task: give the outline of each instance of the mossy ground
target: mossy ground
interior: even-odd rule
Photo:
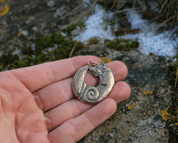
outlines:
[[[100,43],[101,39],[100,41],[99,37],[94,37],[92,38],[91,38],[88,40],[88,44],[87,45],[97,44]]]
[[[81,49],[87,47],[83,43],[76,41],[71,38],[72,35],[71,32],[76,29],[77,25],[81,28],[85,27],[84,23],[80,22],[79,23],[73,24],[62,30],[62,32],[67,32],[67,36],[65,37],[60,33],[56,33],[52,36],[46,35],[43,37],[38,38],[35,42],[36,48],[32,48],[31,46],[27,47],[23,47],[22,46],[21,51],[25,57],[21,58],[20,59],[18,55],[14,55],[11,53],[9,53],[0,57],[0,71],[3,71],[4,69],[8,69],[8,70],[25,67],[40,64],[46,62],[58,60],[68,58],[71,52],[75,45],[75,49],[73,52],[73,56],[75,56],[77,51]],[[111,41],[109,40],[105,40],[105,45],[109,48],[117,50],[126,51],[130,50],[134,48],[138,48],[139,44],[137,41],[133,41],[125,39],[115,39]],[[89,38],[87,46],[88,45],[95,44],[97,44],[101,41],[98,37],[94,37],[90,39]],[[51,48],[56,46],[54,45],[56,44],[59,46],[56,48]]]
[[[71,32],[77,28],[78,25],[80,28],[84,28],[85,26],[84,22],[80,22],[70,25],[66,28],[61,31],[63,32],[67,32],[67,34],[70,38],[72,36]]]
[[[5,69],[9,69],[7,70],[18,68],[26,67],[28,66],[40,64],[45,62],[58,60],[62,59],[67,58],[69,57],[70,53],[74,46],[75,46],[75,50],[73,52],[75,56],[76,51],[86,47],[83,43],[72,40],[71,36],[70,38],[71,33],[77,26],[82,27],[84,27],[84,23],[80,22],[79,23],[73,24],[66,28],[61,31],[66,32],[68,33],[67,38],[62,35],[60,34],[62,33],[57,33],[52,36],[46,35],[43,37],[38,38],[35,42],[36,48],[34,49],[30,46],[26,48],[27,47],[23,47],[22,46],[21,51],[25,57],[20,59],[18,55],[14,55],[11,53],[9,53],[0,57],[0,71],[2,71]],[[58,44],[58,47],[54,48],[55,44]],[[51,49],[49,48],[50,46],[51,48]]]
[[[109,40],[105,40],[104,42],[105,46],[106,46],[111,49],[122,51],[130,51],[131,50],[139,47],[139,43],[136,39],[136,41],[132,41],[128,39],[115,39],[111,41]]]

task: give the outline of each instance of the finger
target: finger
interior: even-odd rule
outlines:
[[[73,99],[69,101],[64,103],[59,106],[58,106],[55,108],[45,113],[45,117],[48,119],[47,128],[49,132],[54,129],[56,128],[63,123],[68,120],[74,118],[83,113],[90,108],[94,106],[95,105],[87,104],[81,102],[77,99]]]
[[[34,66],[18,69],[13,70],[9,71],[19,80],[32,92],[33,92],[41,88],[50,84],[69,77],[73,76],[76,71],[80,68],[86,65],[87,65],[88,61],[92,60],[93,61],[97,63],[98,63],[99,59],[98,57],[92,56],[79,56],[73,58],[56,61],[52,62],[48,62],[43,64],[41,64]]]
[[[49,140],[54,143],[62,142],[66,142],[73,143],[78,141],[87,134],[110,117],[110,116],[114,114],[117,108],[117,106],[116,102],[112,99],[106,99],[99,104],[95,106],[79,116],[75,118],[69,120],[65,122],[60,126],[54,130],[49,133]]]
[[[72,82],[73,78],[69,78],[52,84],[45,87],[33,93],[35,97],[36,103],[38,104],[39,108],[43,110],[44,112],[57,106],[62,103],[72,99],[74,96],[72,90]],[[124,63],[117,61],[115,61],[108,64],[110,66],[114,73],[115,77],[115,82],[122,79],[126,77],[128,71],[126,66]],[[85,78],[85,80],[89,86],[96,86],[97,84],[97,79],[99,78],[94,78],[92,74],[90,73],[88,73]]]
[[[115,100],[116,102],[117,103],[118,103],[125,100],[129,98],[131,94],[131,89],[130,87],[126,82],[122,81],[117,81],[119,82],[115,83],[114,87],[111,92],[109,96],[107,97],[110,98],[111,98]]]
[[[70,119],[78,116],[83,113],[90,108],[94,106],[92,105],[83,103],[76,99],[73,99],[69,101],[64,103],[49,111],[45,113],[45,117],[49,119],[50,120],[50,124],[47,125],[48,131],[50,131],[60,125],[64,122]],[[116,104],[122,101],[127,99],[129,97],[130,93],[130,87],[127,85],[128,84],[122,81],[120,81],[116,83],[114,89],[113,88],[113,93],[110,94],[108,98],[111,98],[115,100],[115,101],[117,100]]]

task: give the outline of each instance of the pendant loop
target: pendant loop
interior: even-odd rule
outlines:
[[[98,64],[92,61],[90,61],[89,60],[88,65],[91,65],[93,67],[97,66]]]
[[[110,67],[100,60],[99,59],[100,64],[99,65],[91,61],[88,62],[88,66],[86,66],[78,70],[74,77],[72,84],[73,91],[75,96],[80,100],[83,102],[90,103],[95,103],[99,102],[105,98],[111,91],[114,85],[114,76],[113,72]],[[84,79],[88,70],[89,70],[97,77],[99,77],[99,85],[95,87],[93,86],[87,86],[87,84]]]

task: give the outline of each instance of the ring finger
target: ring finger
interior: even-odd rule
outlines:
[[[64,103],[49,111],[45,113],[45,116],[48,120],[47,125],[48,131],[50,131],[54,129],[60,125],[64,122],[68,120],[76,117],[83,113],[87,110],[94,106],[90,104],[87,104],[83,103],[76,99],[73,99],[69,101]],[[120,102],[128,98],[130,94],[130,89],[126,82],[120,81],[114,85],[114,86],[113,90],[109,96],[108,98],[110,98],[114,99],[116,103]]]
[[[45,112],[59,105],[60,104],[72,99],[74,97],[72,91],[71,83],[73,78],[69,78],[52,84],[45,87],[33,93],[35,98],[35,100],[40,109],[41,109]],[[108,64],[110,66],[114,73],[115,77],[115,82],[116,82],[125,78],[127,74],[127,68],[124,63],[117,61],[115,61]],[[96,80],[97,81],[95,77],[94,79],[91,73],[86,75],[85,79],[88,85],[95,85],[97,84]]]

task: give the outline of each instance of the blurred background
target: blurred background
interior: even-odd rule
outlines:
[[[47,35],[51,36],[57,33],[61,34],[64,38],[69,37],[75,41],[81,42],[85,45],[94,40],[109,45],[112,40],[112,45],[122,43],[127,44],[126,42],[116,41],[116,39],[126,39],[131,41],[135,41],[136,48],[147,55],[151,53],[163,56],[176,57],[177,53],[178,42],[177,35],[178,29],[177,25],[178,21],[178,0],[106,0],[59,0],[61,1],[53,0],[49,1],[49,0],[42,1],[38,0],[33,1],[21,0],[14,1],[12,0],[0,0],[0,56],[13,52],[13,55],[20,55],[20,58],[24,56],[24,52],[21,52],[21,49],[26,50],[29,46],[32,47],[31,52],[36,50],[40,51],[45,49],[38,47],[38,42],[34,43],[38,38]],[[44,46],[53,47],[58,47],[58,45],[54,46],[49,44]],[[28,55],[34,59],[36,54]],[[119,49],[126,50],[121,47],[125,47],[122,45]],[[53,44],[59,44],[60,42],[57,43],[53,41]],[[45,51],[50,51],[46,47]],[[73,24],[73,27],[67,27]]]

